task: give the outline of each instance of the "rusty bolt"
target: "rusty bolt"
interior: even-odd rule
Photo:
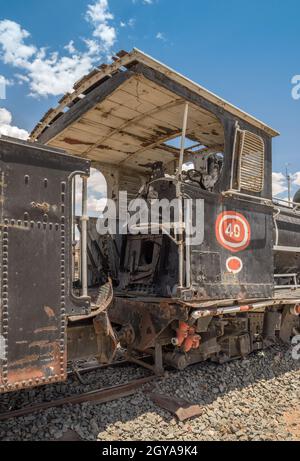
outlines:
[[[39,210],[44,213],[49,213],[50,209],[50,205],[48,203],[44,202],[45,203],[40,203],[32,202],[31,204],[32,208]]]

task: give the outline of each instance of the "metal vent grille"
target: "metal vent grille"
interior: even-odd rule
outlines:
[[[239,189],[258,193],[263,191],[264,185],[264,175],[265,153],[265,147],[264,140],[260,137],[248,131],[240,131],[241,136],[240,141],[239,170]]]

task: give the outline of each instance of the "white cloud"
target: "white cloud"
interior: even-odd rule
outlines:
[[[279,173],[273,172],[272,176],[273,186],[273,195],[276,196],[277,196],[288,190],[287,184],[287,180],[285,176],[281,173]]]
[[[121,21],[120,23],[120,27],[125,28],[125,27],[129,27],[133,28],[134,27],[136,23],[136,19],[134,18],[130,18],[127,22],[125,21]]]
[[[32,45],[26,45],[24,42],[25,39],[29,38],[30,34],[26,30],[22,29],[20,25],[12,21],[8,20],[2,20],[0,23],[0,44],[2,45],[3,53],[2,58],[5,64],[12,64],[17,67],[25,65],[28,61],[37,51],[36,47]]]
[[[4,108],[0,108],[0,125],[6,124],[4,125],[10,125],[12,121],[12,116],[10,112]]]
[[[102,49],[100,44],[98,41],[91,39],[83,39],[84,42],[87,48],[87,55],[92,57],[93,58],[95,56],[100,56],[102,52]]]
[[[12,125],[12,115],[8,110],[4,108],[0,108],[0,135],[15,137],[21,139],[25,140],[29,138],[29,133],[25,130]]]
[[[92,168],[90,176],[88,180],[88,212],[89,216],[98,216],[104,211],[107,201],[107,186],[106,181],[103,175],[97,170]],[[81,190],[82,184],[81,178],[77,177],[76,186],[76,208],[78,213],[80,213],[81,207],[82,194]]]
[[[76,49],[74,45],[74,41],[72,40],[63,48],[69,52],[69,54],[73,54],[76,53]]]
[[[88,212],[89,216],[93,216],[94,215],[99,216],[105,209],[107,203],[107,199],[105,198],[98,199],[93,196],[89,196],[88,199]]]
[[[99,171],[95,169],[91,169],[91,173],[90,177],[88,181],[88,186],[90,190],[91,194],[100,194],[103,196],[107,194],[107,186],[106,181],[104,177]]]
[[[98,0],[93,4],[88,6],[86,18],[94,27],[93,36],[96,38],[101,40],[103,47],[104,51],[108,51],[114,45],[116,41],[116,29],[108,22],[114,19],[114,17],[109,10],[108,1],[106,0]]]
[[[300,172],[296,172],[296,173],[292,175],[292,180],[294,185],[299,186],[300,186]]]
[[[15,76],[17,80],[19,85],[23,85],[25,83],[30,83],[30,78],[25,75],[17,73],[16,75],[15,73]]]
[[[0,75],[0,84],[3,85],[11,85],[14,83],[10,80],[9,80],[2,75]]]
[[[98,23],[104,23],[110,20],[114,19],[114,16],[110,13],[108,5],[108,0],[98,0],[93,4],[88,6],[87,14],[87,18],[93,22]]]
[[[134,27],[136,23],[136,19],[134,18],[130,18],[128,21],[128,26],[130,27]]]
[[[0,75],[0,100],[2,99],[6,99],[6,80],[4,76]]]
[[[137,4],[140,1],[141,1],[142,4],[146,5],[150,5],[154,4],[155,0],[133,0],[132,1],[133,4]]]
[[[158,32],[156,35],[156,38],[159,40],[166,41],[166,37],[165,36],[162,32]]]
[[[6,99],[6,88],[14,84],[14,82],[13,80],[9,80],[2,75],[0,75],[0,100],[2,99]]]
[[[0,49],[2,53],[0,57],[4,63],[12,66],[18,69],[18,83],[28,83],[31,96],[45,96],[52,95],[57,96],[72,90],[74,83],[90,71],[95,63],[100,61],[101,55],[107,57],[116,41],[117,31],[110,23],[113,17],[109,10],[108,0],[96,0],[93,4],[89,4],[87,8],[86,19],[93,27],[92,38],[84,38],[83,42],[86,48],[83,52],[76,49],[74,41],[70,41],[65,47],[66,55],[61,55],[57,52],[52,52],[45,48],[29,43],[30,33],[19,24],[9,20],[0,20]]]

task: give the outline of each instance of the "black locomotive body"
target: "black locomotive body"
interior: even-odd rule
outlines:
[[[58,108],[47,113],[31,135],[31,142],[22,143],[9,139],[0,140],[1,178],[1,299],[0,328],[0,392],[65,380],[67,362],[95,356],[103,363],[111,362],[119,345],[125,348],[130,359],[142,364],[135,353],[141,352],[153,355],[155,372],[161,373],[166,363],[182,370],[190,364],[209,359],[221,363],[240,357],[273,344],[278,337],[287,342],[299,332],[300,295],[299,268],[300,246],[300,214],[297,203],[280,203],[272,200],[272,138],[278,134],[271,128],[140,52],[135,50],[131,53],[120,53],[111,66],[105,66],[77,83],[73,93],[62,99]],[[102,172],[107,182],[107,197],[116,205],[115,230],[104,235],[98,229],[107,224],[106,209],[99,220],[87,216],[87,177],[91,165]],[[142,201],[150,212],[144,220],[140,217],[132,229],[128,224],[136,210],[137,200]],[[82,215],[77,217],[76,196],[76,176],[82,179]],[[126,218],[124,224],[121,193],[126,192]],[[164,203],[173,204],[166,214],[162,211]],[[191,228],[196,239],[191,239]]]
[[[161,348],[162,362],[184,369],[189,364],[209,359],[222,363],[234,358],[246,356],[253,351],[262,349],[273,343],[279,337],[288,342],[292,334],[296,334],[299,323],[297,301],[299,294],[299,265],[297,240],[294,232],[300,220],[289,207],[281,207],[281,218],[277,217],[269,203],[249,203],[240,198],[226,197],[200,190],[193,185],[184,184],[184,191],[187,196],[203,200],[204,235],[202,244],[191,247],[189,271],[190,281],[184,288],[178,287],[179,271],[178,247],[169,236],[123,236],[119,277],[115,291],[115,299],[108,312],[112,323],[123,327],[117,332],[122,346],[145,352]],[[249,226],[249,242],[247,247],[238,252],[224,247],[218,236],[218,217],[226,215],[242,217]],[[157,189],[158,197],[165,197],[166,191],[162,181]],[[236,259],[242,266],[231,269],[227,263]],[[284,216],[292,220],[293,225],[283,228]],[[175,194],[175,188],[167,184],[167,189]],[[276,235],[282,245],[274,246]],[[285,245],[294,242],[292,248]],[[160,250],[155,252],[155,246]]]
[[[67,156],[61,151],[12,139],[0,139],[1,201],[1,331],[0,388],[2,392],[66,379],[66,350],[67,316],[73,313],[86,313],[89,305],[89,299],[75,299],[70,288],[72,271],[72,236],[70,232],[72,215],[72,197],[71,190],[72,178],[76,172],[89,175],[89,161]]]

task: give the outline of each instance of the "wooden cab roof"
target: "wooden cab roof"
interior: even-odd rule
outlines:
[[[165,143],[181,135],[184,106],[187,100],[184,96],[184,91],[180,94],[174,90],[172,83],[195,95],[195,102],[189,101],[189,117],[187,135],[190,140],[216,151],[221,151],[224,145],[224,135],[222,123],[213,113],[197,104],[197,97],[221,109],[273,137],[279,133],[260,121],[220,98],[202,87],[138,50],[134,49],[131,53],[121,52],[114,58],[113,64],[101,66],[75,84],[73,92],[64,96],[56,109],[51,109],[36,126],[31,134],[31,141],[38,141],[54,147],[63,149],[72,154],[100,163],[142,171],[147,163],[161,161],[166,164],[178,159],[178,150]],[[152,78],[154,71],[158,77]]]

